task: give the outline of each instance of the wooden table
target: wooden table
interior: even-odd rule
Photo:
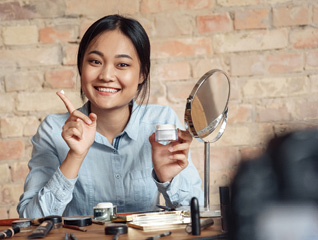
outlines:
[[[74,233],[79,240],[90,240],[99,239],[112,240],[114,236],[110,235],[105,235],[104,225],[93,224],[84,228],[87,228],[87,232],[76,230],[66,228],[52,229],[45,238],[47,240],[53,239],[57,239],[64,240],[65,233]],[[213,226],[201,231],[201,235],[198,236],[194,236],[190,234],[187,234],[183,228],[179,229],[174,229],[170,230],[172,234],[161,239],[166,240],[176,239],[180,240],[185,239],[195,239],[201,237],[205,237],[217,235],[222,234],[221,227],[220,218],[214,218],[215,222]],[[157,235],[162,233],[166,231],[159,231],[147,232],[129,227],[128,230],[128,234],[120,235],[118,240],[143,240],[149,237]],[[17,234],[13,237],[8,239],[16,240],[23,239],[27,239],[27,237],[32,231],[27,232],[21,232]],[[10,227],[8,226],[0,226],[0,232]],[[36,229],[36,225],[31,228]]]

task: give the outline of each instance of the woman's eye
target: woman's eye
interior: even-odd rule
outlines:
[[[126,67],[130,65],[123,63],[118,64],[119,67]]]
[[[90,63],[98,65],[102,63],[101,62],[97,60],[89,60]]]

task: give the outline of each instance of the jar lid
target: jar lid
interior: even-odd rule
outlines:
[[[93,208],[113,208],[113,204],[110,202],[101,202],[103,203],[99,203]]]
[[[156,129],[159,130],[173,130],[171,129],[175,130],[176,129],[176,125],[174,124],[164,124],[160,125],[156,125]]]

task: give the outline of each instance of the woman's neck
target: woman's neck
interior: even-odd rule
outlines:
[[[123,131],[128,123],[130,118],[132,105],[127,105],[127,107],[109,110],[107,110],[96,108],[91,104],[90,108],[91,112],[95,113],[97,116],[97,132],[98,132],[107,138],[110,143],[113,144],[113,141],[115,137]]]

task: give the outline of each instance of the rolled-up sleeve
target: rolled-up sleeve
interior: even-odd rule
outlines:
[[[67,156],[67,147],[60,136],[61,130],[59,124],[60,118],[56,119],[54,117],[48,116],[41,124],[36,135],[32,139],[33,148],[32,157],[29,163],[29,167],[30,171],[26,179],[24,187],[24,192],[21,196],[17,209],[20,217],[29,218],[35,218],[50,215],[62,215],[66,206],[72,199],[72,194],[77,178],[73,179],[66,179],[59,168],[62,160],[59,158]],[[61,149],[59,153],[57,149]]]

